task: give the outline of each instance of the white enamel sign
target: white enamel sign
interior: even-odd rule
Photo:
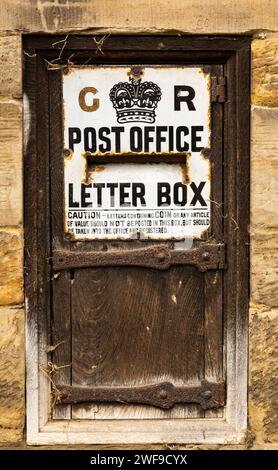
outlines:
[[[127,66],[96,66],[92,67],[73,67],[63,78],[64,136],[65,231],[75,240],[114,239],[127,239],[182,240],[197,238],[210,226],[210,163],[203,150],[210,148],[210,76],[197,67],[144,66],[131,68]]]

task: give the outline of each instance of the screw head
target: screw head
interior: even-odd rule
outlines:
[[[206,399],[210,399],[212,396],[212,392],[209,390],[207,390],[203,392],[202,396]]]
[[[210,253],[209,252],[205,252],[202,254],[202,258],[204,261],[208,261],[210,258]]]
[[[71,154],[70,150],[68,149],[64,149],[63,154],[65,158],[69,157]]]
[[[169,396],[168,395],[166,390],[161,390],[159,393],[159,397],[163,399],[165,399]]]
[[[203,152],[202,152],[205,157],[209,157],[210,155],[210,149],[204,149]]]
[[[131,75],[138,80],[140,77],[141,76],[143,75],[143,71],[141,67],[137,66],[133,66],[131,69]]]
[[[161,252],[162,253],[158,253],[157,257],[160,262],[161,262],[165,261],[166,257],[166,256],[165,254]]]

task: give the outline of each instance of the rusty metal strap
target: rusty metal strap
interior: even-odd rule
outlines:
[[[225,402],[225,382],[212,383],[203,380],[200,385],[196,386],[176,387],[171,383],[166,382],[152,385],[135,387],[116,387],[112,388],[100,387],[92,387],[88,388],[75,386],[61,385],[56,385],[59,392],[59,399],[57,404],[71,404],[95,402],[113,402],[127,404],[142,404],[149,405],[165,409],[168,409],[179,403],[192,403],[199,404],[205,410],[224,406]]]
[[[106,252],[93,251],[89,252],[74,252],[62,250],[54,251],[52,259],[53,269],[56,271],[67,269],[113,266],[134,266],[152,268],[161,270],[165,270],[174,265],[192,265],[202,272],[209,270],[224,269],[225,265],[225,244],[212,244],[204,243],[197,247],[187,250],[171,250],[165,246],[154,246],[131,250],[114,250]]]

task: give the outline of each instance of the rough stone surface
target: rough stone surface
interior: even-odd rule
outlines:
[[[251,115],[252,124],[251,145],[251,217],[252,229],[271,228],[278,228],[277,206],[278,190],[277,182],[278,178],[278,108],[267,108],[253,107]]]
[[[257,39],[252,42],[252,103],[256,105],[267,106],[273,107],[278,106],[278,34],[274,35],[267,35],[265,39]]]
[[[0,225],[17,225],[21,223],[23,218],[22,209],[22,184],[23,180],[22,169],[22,107],[21,103],[13,100],[7,101],[0,101],[0,140],[1,144],[0,149]]]
[[[19,228],[2,228],[0,231],[0,305],[17,305],[23,303],[23,249],[22,230]]]
[[[277,287],[278,267],[278,241],[277,232],[270,231],[266,230],[266,231],[255,232],[251,237],[251,297],[253,301],[259,303],[274,307],[278,306],[278,291]]]
[[[23,309],[8,307],[5,308],[1,307],[0,310],[0,407],[0,444],[17,443],[22,440],[23,429],[24,425],[24,416],[25,412],[24,407],[24,313]]]
[[[276,0],[267,0],[267,6],[265,0],[225,0],[225,5],[217,0],[170,0],[137,0],[135,5],[134,0],[87,0],[54,2],[47,0],[2,0],[0,4],[0,31],[12,31],[17,30],[31,32],[96,31],[127,32],[133,33],[140,32],[150,32],[154,33],[167,32],[184,32],[196,34],[242,33],[259,29],[274,31],[277,27],[278,12]]]
[[[250,421],[251,427],[255,434],[256,441],[274,443],[278,441],[278,363],[277,359],[278,353],[278,309],[266,311],[259,306],[251,308],[250,329],[250,375],[249,398]]]
[[[0,96],[11,97],[16,98],[20,98],[22,93],[22,75],[21,56],[22,58],[21,49],[21,38],[19,34],[13,35],[4,35],[0,34],[0,67],[1,71],[0,80]]]

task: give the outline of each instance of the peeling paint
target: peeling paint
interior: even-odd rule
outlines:
[[[177,304],[177,298],[175,293],[174,292],[171,296],[171,301],[172,299],[173,303]]]

